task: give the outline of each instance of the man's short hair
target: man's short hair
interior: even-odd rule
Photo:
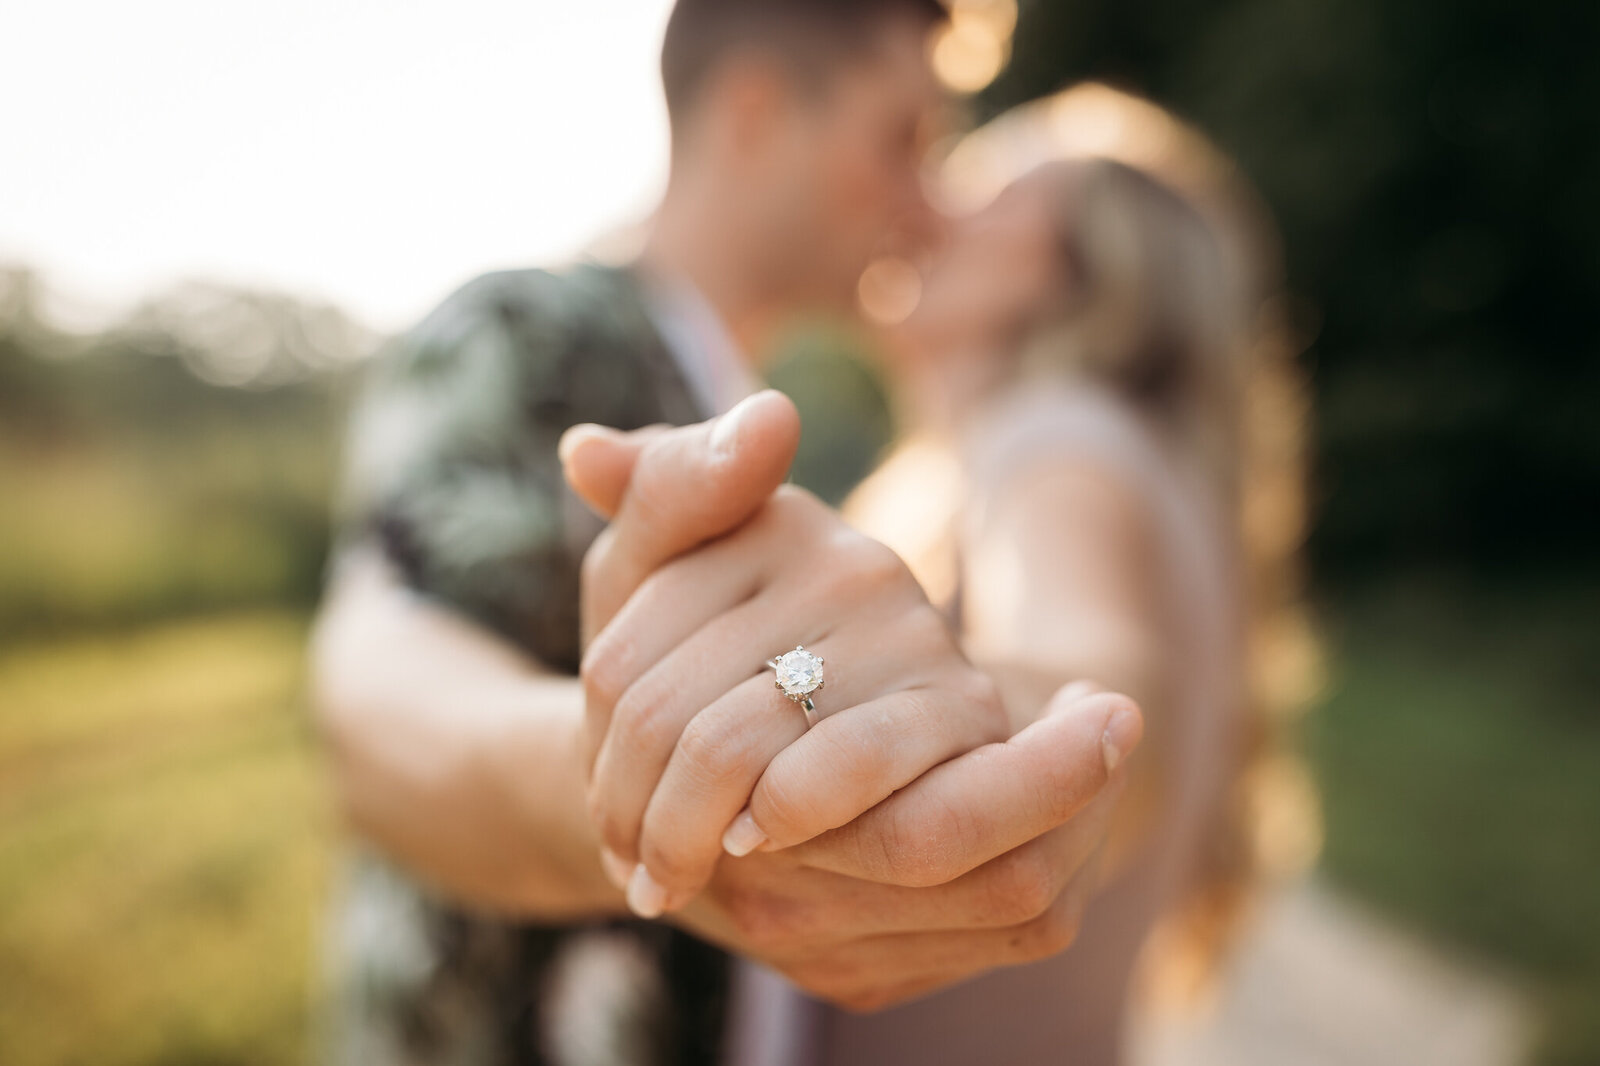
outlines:
[[[789,64],[794,72],[807,78],[821,78],[841,60],[857,56],[872,45],[873,35],[891,17],[908,17],[924,21],[930,30],[949,16],[944,0],[677,0],[669,19],[662,48],[661,69],[669,117],[676,128],[690,111],[710,74],[723,59],[742,49],[762,50]]]

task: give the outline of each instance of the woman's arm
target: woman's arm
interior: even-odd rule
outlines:
[[[470,905],[546,921],[625,909],[620,893],[606,880],[597,862],[597,841],[583,806],[584,784],[575,748],[584,713],[579,679],[550,672],[483,628],[403,587],[376,549],[351,553],[326,596],[312,639],[313,705],[328,744],[337,793],[355,830],[434,887]]]
[[[1124,832],[1139,833],[1154,807],[1168,729],[1164,726],[1174,683],[1173,660],[1161,650],[1170,646],[1170,618],[1155,516],[1139,493],[1104,464],[1069,455],[1042,455],[989,488],[981,520],[965,533],[962,556],[962,613],[965,650],[999,682],[1015,730],[1033,722],[1052,693],[1067,682],[1085,678],[1132,697],[1146,713],[1146,753],[1130,768],[1129,787],[1118,815]]]

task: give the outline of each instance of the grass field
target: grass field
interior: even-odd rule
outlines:
[[[313,947],[330,870],[330,822],[300,697],[303,622],[293,614],[257,613],[156,626],[121,636],[64,640],[0,652],[0,1062],[8,1066],[285,1066],[305,1059],[315,961]],[[1353,596],[1329,615],[1335,666],[1329,701],[1307,724],[1307,744],[1326,794],[1328,833],[1325,867],[1335,882],[1434,938],[1474,953],[1528,982],[1551,1021],[1541,1059],[1550,1064],[1600,1063],[1600,889],[1600,722],[1594,694],[1600,691],[1595,585],[1499,595],[1433,586],[1392,586]]]
[[[253,614],[164,626],[129,636],[10,648],[0,659],[0,1061],[10,1066],[208,1066],[293,1063],[305,1059],[313,940],[327,873],[329,822],[317,783],[300,696],[301,622],[291,615]]]

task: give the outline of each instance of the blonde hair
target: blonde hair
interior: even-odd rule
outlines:
[[[1176,452],[1193,460],[1217,492],[1230,500],[1237,494],[1240,367],[1235,353],[1243,329],[1241,300],[1212,229],[1188,203],[1151,175],[1114,160],[1096,158],[1048,163],[1020,180],[1044,185],[1057,215],[1056,233],[1069,278],[1069,296],[1044,316],[1022,348],[1020,373],[1025,376],[1059,376],[1064,369],[1111,389],[1182,446]]]
[[[1304,603],[1300,548],[1305,530],[1306,394],[1295,365],[1296,343],[1274,229],[1262,203],[1231,162],[1196,132],[1150,102],[1101,85],[1085,85],[1018,109],[971,137],[950,158],[951,170],[977,187],[1015,179],[1052,182],[1060,191],[1061,235],[1074,296],[1039,328],[1023,351],[1023,373],[1073,373],[1110,387],[1168,437],[1172,454],[1191,462],[1235,518],[1231,530],[1245,585],[1246,671],[1243,742],[1237,751],[1223,817],[1207,837],[1200,865],[1182,901],[1157,934],[1148,975],[1163,998],[1202,991],[1247,904],[1265,881],[1304,870],[1320,848],[1320,821],[1308,777],[1285,741],[1285,725],[1320,683],[1316,648]],[[1009,175],[994,162],[1003,154],[1012,160]]]

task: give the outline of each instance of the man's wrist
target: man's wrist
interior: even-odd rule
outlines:
[[[510,864],[517,882],[516,895],[528,916],[552,920],[626,911],[622,896],[605,877],[598,858],[598,838],[588,818],[585,796],[586,777],[579,760],[579,738],[583,722],[583,691],[578,678],[551,674],[526,677],[490,697],[494,712],[484,717],[491,724],[478,741],[484,766],[494,781],[494,792],[515,812],[529,844],[525,852]]]

